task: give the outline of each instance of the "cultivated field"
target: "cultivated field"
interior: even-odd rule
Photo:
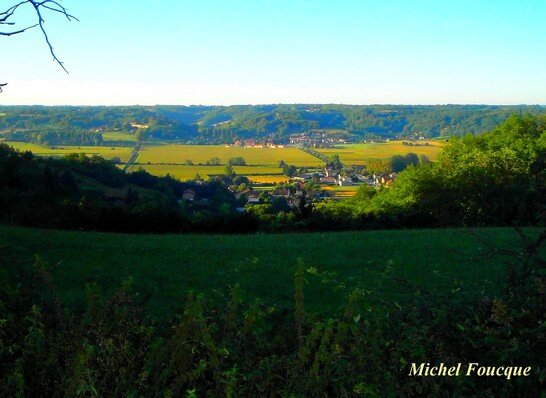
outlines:
[[[384,143],[372,143],[354,144],[340,145],[335,148],[321,149],[316,150],[328,156],[338,155],[343,163],[348,164],[354,164],[361,165],[366,164],[367,160],[372,159],[387,159],[394,155],[400,154],[404,154],[412,152],[419,155],[423,154],[434,160],[441,150],[445,143],[444,141],[426,141],[430,145],[415,145],[411,146],[403,145],[401,141],[391,141]]]
[[[197,174],[206,179],[212,175],[222,174],[226,163],[230,158],[241,157],[245,159],[247,166],[235,166],[235,172],[240,175],[246,175],[252,182],[268,184],[286,182],[288,179],[277,166],[280,160],[284,160],[287,164],[305,167],[319,168],[323,165],[322,161],[294,147],[280,148],[253,148],[227,147],[223,145],[174,145],[145,145],[141,150],[135,164],[128,169],[132,171],[142,168],[155,175],[162,176],[169,174],[182,180],[193,179]],[[411,152],[427,155],[431,159],[435,158],[445,143],[441,141],[429,141],[429,146],[403,146],[401,141],[392,141],[387,143],[353,144],[344,145],[329,149],[318,149],[318,151],[329,156],[337,154],[345,164],[365,164],[370,159],[386,159],[396,154],[403,154]],[[7,143],[20,150],[29,150],[37,155],[50,156],[58,156],[74,153],[84,153],[88,155],[100,155],[107,159],[117,157],[123,162],[128,162],[133,148],[125,147],[91,147],[61,146],[51,149],[32,143]],[[106,140],[128,140],[135,137],[128,134],[112,132],[104,134]],[[222,166],[206,166],[206,162],[215,157],[220,159]],[[337,196],[352,196],[351,189],[343,189],[344,193],[338,191]],[[194,165],[184,165],[189,159]]]
[[[149,309],[157,316],[170,315],[190,289],[215,295],[215,291],[226,292],[229,287],[239,283],[248,299],[259,297],[267,303],[289,308],[293,305],[294,266],[297,258],[302,258],[307,269],[305,291],[306,308],[327,315],[338,311],[345,304],[347,294],[357,287],[373,292],[372,300],[401,301],[414,293],[398,281],[397,276],[433,292],[462,289],[478,296],[491,295],[502,286],[505,269],[500,258],[487,259],[479,256],[482,244],[466,230],[458,229],[369,231],[330,233],[300,233],[263,235],[135,235],[28,229],[0,226],[0,241],[19,250],[29,261],[35,253],[51,264],[58,264],[53,269],[53,278],[63,301],[75,305],[84,305],[86,284],[95,283],[109,295],[127,278],[132,278],[138,291],[145,297],[149,297]],[[481,229],[475,231],[501,247],[516,247],[515,234],[509,229]]]
[[[84,153],[89,156],[98,155],[106,159],[111,159],[117,156],[123,162],[127,162],[129,159],[131,154],[132,148],[126,147],[110,147],[88,146],[60,146],[53,148],[48,148],[36,144],[17,142],[7,142],[5,143],[21,151],[30,151],[36,155],[43,156],[62,156],[74,153]]]
[[[335,197],[344,198],[348,198],[354,196],[359,187],[360,186],[348,186],[325,185],[321,186],[322,189],[328,191],[333,191]]]
[[[195,164],[204,164],[213,157],[217,157],[224,165],[230,158],[239,157],[243,157],[248,165],[276,166],[280,160],[284,160],[288,164],[300,166],[318,166],[322,164],[320,160],[296,148],[291,147],[285,148],[255,148],[227,147],[223,145],[159,145],[157,146],[144,146],[137,161],[139,163],[166,163],[183,164],[186,160],[190,160]]]
[[[223,174],[225,169],[225,165],[216,166],[194,165],[188,166],[184,165],[140,164],[129,167],[129,171],[135,171],[141,168],[154,175],[161,176],[170,175],[181,180],[193,179],[198,173],[202,178],[207,179],[211,176]],[[286,176],[282,175],[282,169],[276,167],[266,166],[234,166],[234,171],[239,175],[246,175],[251,181],[258,182],[283,182],[287,180]]]

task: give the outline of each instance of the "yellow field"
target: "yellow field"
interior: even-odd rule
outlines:
[[[325,185],[320,187],[322,188],[321,189],[328,191],[335,191],[334,196],[337,197],[341,197],[345,198],[354,196],[359,187],[358,185],[348,186],[337,186]]]
[[[187,160],[191,160],[194,164],[205,163],[212,158],[216,157],[220,159],[222,163],[226,163],[230,158],[237,157],[243,157],[248,165],[261,165],[276,166],[279,160],[284,160],[287,164],[301,166],[315,166],[323,164],[320,160],[296,148],[252,148],[228,147],[221,145],[159,145],[157,146],[145,146],[141,151],[137,162],[142,163],[171,163],[182,164]]]
[[[130,167],[129,171],[135,171],[141,168],[154,175],[161,176],[170,175],[181,180],[192,179],[198,174],[203,178],[206,179],[211,175],[223,174],[226,166],[214,166],[194,165],[190,166],[180,165],[156,165],[139,164]],[[276,167],[258,166],[234,166],[234,170],[237,174],[247,176],[251,181],[264,183],[275,182],[283,182],[287,180],[286,176],[282,175],[282,169]]]
[[[434,160],[446,142],[440,141],[425,141],[429,143],[429,146],[421,145],[407,146],[402,144],[402,141],[392,141],[384,143],[376,143],[354,144],[341,145],[335,148],[323,149],[317,149],[318,152],[326,154],[327,156],[338,155],[343,163],[350,164],[365,164],[368,159],[387,159],[394,155],[401,154],[406,154],[412,152],[419,155],[423,154]]]
[[[136,164],[129,169],[133,171],[141,167],[155,175],[162,176],[169,174],[181,180],[193,179],[197,173],[206,179],[209,175],[222,174],[225,166],[204,166],[207,161],[216,156],[223,163],[234,157],[243,157],[249,166],[234,166],[236,174],[247,176],[252,181],[258,183],[268,183],[285,182],[289,179],[282,174],[282,170],[276,166],[279,160],[283,160],[287,163],[292,165],[312,167],[320,167],[323,163],[318,159],[296,148],[251,148],[229,147],[221,145],[156,145],[142,148]],[[429,145],[411,146],[402,145],[402,141],[393,141],[384,143],[341,145],[335,148],[317,150],[329,156],[336,154],[340,156],[342,162],[349,164],[365,164],[370,159],[386,159],[396,154],[402,154],[413,152],[419,155],[423,154],[434,160],[445,142],[429,141]],[[31,151],[36,155],[49,156],[58,156],[73,153],[84,153],[88,155],[96,154],[108,159],[119,157],[122,162],[127,162],[130,157],[132,148],[125,147],[61,146],[53,149],[30,143],[7,142],[18,150]],[[349,196],[355,191],[350,187],[336,187],[336,196]],[[106,139],[126,138],[127,134],[121,133],[105,133]],[[187,166],[183,164],[189,158],[195,165]],[[117,136],[108,136],[108,134],[117,134]],[[175,163],[173,164],[157,164],[159,163]]]
[[[250,176],[246,176],[250,179],[249,180],[256,183],[269,184],[286,183],[289,179],[290,178],[284,175],[252,175]]]
[[[60,146],[53,149],[30,143],[14,142],[7,142],[5,143],[21,151],[30,151],[36,155],[43,156],[61,156],[73,153],[84,153],[89,156],[96,155],[102,156],[106,159],[111,159],[118,156],[122,162],[126,162],[130,157],[132,148],[126,147],[113,147],[81,146],[82,147],[74,146]]]

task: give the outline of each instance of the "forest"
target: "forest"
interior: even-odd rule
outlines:
[[[19,140],[47,144],[73,144],[76,137],[75,132],[94,132],[92,139],[81,136],[80,146],[93,142],[98,146],[102,140],[101,131],[122,131],[136,133],[140,139],[201,144],[230,143],[243,138],[270,139],[279,143],[287,143],[291,134],[311,132],[341,135],[350,141],[357,142],[365,139],[454,137],[469,134],[479,134],[492,129],[513,114],[540,114],[545,111],[543,106],[444,105],[426,106],[398,105],[299,105],[175,106],[90,107],[0,106],[0,132],[6,140]],[[60,137],[67,129],[73,132],[66,137],[54,138],[53,134],[44,135],[43,131],[53,131]]]

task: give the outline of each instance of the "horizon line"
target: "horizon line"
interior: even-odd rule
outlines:
[[[509,103],[500,104],[488,103],[419,103],[415,104],[407,103],[368,103],[368,104],[325,102],[296,102],[292,103],[286,102],[281,102],[277,103],[257,103],[253,104],[249,103],[215,104],[175,104],[171,103],[141,104],[53,104],[42,104],[38,103],[30,104],[0,104],[0,107],[32,106],[49,107],[151,107],[168,106],[191,107],[222,107],[245,106],[269,106],[292,105],[349,106],[499,106],[509,107],[526,106],[531,106],[546,107],[546,103],[519,103],[515,104]]]

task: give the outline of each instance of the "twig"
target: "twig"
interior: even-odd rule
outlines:
[[[52,56],[54,61],[67,73],[69,72],[65,67],[63,62],[59,59],[55,52],[44,25],[45,21],[42,14],[43,10],[46,10],[63,15],[69,21],[80,21],[76,17],[68,12],[68,10],[57,1],[53,0],[44,0],[40,1],[32,0],[24,0],[8,8],[6,11],[0,12],[0,25],[7,25],[12,26],[16,24],[10,20],[18,9],[25,4],[29,4],[34,8],[37,19],[36,23],[21,29],[5,32],[0,32],[0,36],[7,36],[7,37],[23,33],[32,28],[39,27]],[[2,92],[2,87],[7,84],[0,84],[0,92]]]

